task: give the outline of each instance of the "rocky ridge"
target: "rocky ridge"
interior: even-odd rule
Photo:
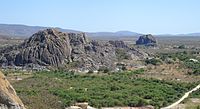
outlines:
[[[118,62],[118,57],[116,50],[122,49],[125,54],[131,59],[140,59],[144,58],[148,56],[147,54],[130,47],[122,41],[111,41],[105,42],[93,40],[89,41],[85,33],[66,33],[60,32],[55,29],[45,29],[47,30],[40,31],[34,34],[28,39],[21,44],[17,46],[12,46],[4,49],[0,51],[0,65],[4,67],[7,66],[18,66],[35,67],[39,66],[39,67],[43,66],[48,67],[46,66],[61,67],[74,68],[78,68],[82,70],[96,70],[103,66],[111,68],[115,68],[115,62]]]
[[[6,78],[2,73],[1,71],[0,73],[0,109],[25,109],[25,108],[22,102],[16,94],[15,90],[14,89],[6,79]]]

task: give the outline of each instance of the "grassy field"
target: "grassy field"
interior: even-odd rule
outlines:
[[[130,106],[137,106],[152,105],[158,108],[169,104],[173,102],[182,96],[184,92],[185,92],[194,87],[196,84],[165,81],[154,79],[144,79],[137,76],[145,72],[142,68],[140,70],[129,72],[123,72],[119,73],[98,75],[90,74],[76,74],[62,71],[40,72],[35,73],[34,76],[24,79],[24,80],[13,83],[13,85],[21,99],[28,108],[29,109],[60,109],[72,105],[77,102],[89,102],[90,105],[95,107]]]

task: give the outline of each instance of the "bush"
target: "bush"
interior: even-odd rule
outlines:
[[[102,66],[104,67],[100,67],[98,70],[98,72],[108,73],[110,70],[109,68]]]
[[[89,70],[88,73],[88,74],[92,74],[93,72],[93,70]]]
[[[200,75],[200,69],[197,69],[193,71],[192,74],[196,75]]]
[[[128,57],[130,57],[124,49],[116,49],[116,54],[119,60],[128,59],[130,58]]]
[[[161,64],[161,61],[159,59],[153,58],[151,59],[146,59],[145,62],[147,64],[157,65]]]
[[[185,49],[187,47],[185,45],[182,45],[178,46],[178,49]]]
[[[122,70],[125,71],[127,70],[126,66],[122,66]]]

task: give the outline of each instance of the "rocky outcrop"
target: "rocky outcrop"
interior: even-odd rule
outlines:
[[[127,48],[128,46],[122,41],[109,41],[109,43],[117,48]]]
[[[70,42],[71,45],[74,46],[80,45],[88,43],[88,39],[86,38],[86,34],[84,33],[68,33],[68,35]]]
[[[15,90],[14,89],[6,79],[6,78],[2,73],[1,71],[0,73],[0,109],[25,109],[25,108],[22,102],[16,94]]]
[[[140,36],[138,40],[136,41],[136,45],[143,45],[152,46],[156,46],[157,44],[156,38],[152,35],[150,34],[146,34],[148,35],[144,35]]]
[[[123,49],[124,55],[130,59],[138,59],[145,58],[147,55],[144,53],[133,48],[128,47],[123,41],[110,41],[106,42],[100,41],[88,41],[85,33],[63,33],[58,31],[54,29],[48,29],[34,34],[27,40],[23,43],[17,47],[13,46],[0,51],[0,64],[3,66],[30,66],[28,67],[35,66],[50,66],[59,67],[78,68],[82,70],[93,69],[93,70],[97,69],[102,66],[105,66],[111,68],[115,67],[114,63],[118,61],[118,49]]]
[[[56,31],[55,29],[46,29],[48,30],[40,31],[34,34],[27,40],[25,42],[14,49],[10,49],[11,51],[4,52],[4,56],[2,62],[7,65],[12,65],[21,66],[28,65],[37,64],[45,66],[50,65],[55,66],[59,66],[65,62],[70,62],[71,48],[68,35],[68,34]]]

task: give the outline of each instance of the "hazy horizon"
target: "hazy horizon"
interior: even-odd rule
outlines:
[[[70,29],[83,31],[90,32],[104,32],[129,31],[140,33],[165,34],[171,34],[194,33],[199,32],[200,24],[199,20],[200,16],[198,13],[200,11],[199,7],[200,1],[196,0],[167,0],[163,1],[157,0],[153,0],[149,1],[145,0],[107,0],[96,1],[90,0],[54,0],[50,1],[46,0],[28,0],[30,1],[23,0],[17,1],[7,0],[1,2],[2,6],[0,8],[1,16],[0,23],[5,24],[20,24],[32,26],[58,27],[66,29]]]

